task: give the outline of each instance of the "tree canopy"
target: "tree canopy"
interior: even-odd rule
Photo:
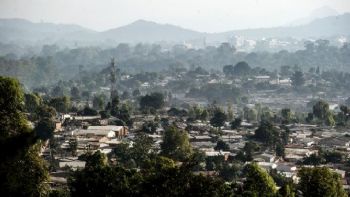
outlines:
[[[140,101],[140,105],[141,109],[153,108],[154,109],[159,109],[163,107],[165,103],[163,94],[161,93],[155,92],[149,95],[148,94],[142,97],[141,97]]]
[[[46,195],[48,191],[47,184],[45,183],[48,179],[48,173],[44,162],[39,155],[40,146],[36,145],[34,133],[29,127],[26,119],[23,113],[24,108],[23,103],[24,99],[22,89],[17,80],[5,77],[0,77],[0,149],[0,154],[1,158],[0,167],[0,191],[3,196],[39,196]]]
[[[163,135],[163,141],[161,144],[161,154],[165,155],[166,156],[175,160],[183,160],[187,159],[191,155],[192,151],[191,145],[190,145],[187,132],[180,130],[173,126],[172,126],[165,130],[165,131]]]
[[[254,195],[251,196],[259,196],[263,197],[270,196],[275,196],[275,195],[277,191],[276,185],[273,179],[264,169],[260,168],[257,164],[253,163],[247,165],[244,170],[245,172],[246,179],[244,183],[243,189],[244,193],[249,193]]]
[[[302,168],[298,173],[300,180],[298,184],[298,187],[304,196],[325,197],[343,197],[347,196],[347,195],[343,188],[340,176],[336,172],[332,172],[329,168],[323,167],[315,167],[313,168]]]

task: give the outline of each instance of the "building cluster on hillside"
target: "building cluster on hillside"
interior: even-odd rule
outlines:
[[[110,125],[108,119],[103,120],[100,116],[78,116],[66,114],[62,116],[55,133],[54,138],[56,144],[54,152],[52,145],[44,148],[42,153],[45,158],[56,163],[56,170],[51,173],[51,179],[53,186],[66,183],[67,170],[84,168],[86,162],[81,160],[80,156],[87,152],[93,152],[98,150],[105,154],[111,154],[116,146],[121,143],[128,143],[131,147],[136,133],[139,132],[143,121],[148,120],[153,120],[157,117],[153,115],[133,115],[134,122],[133,127]],[[346,132],[334,132],[332,128],[313,125],[297,124],[286,125],[290,131],[288,143],[284,147],[285,157],[278,157],[275,152],[268,149],[254,152],[252,162],[257,162],[258,165],[268,171],[274,170],[286,177],[298,182],[297,171],[302,167],[313,167],[301,164],[303,159],[312,155],[318,155],[321,147],[323,151],[340,151],[346,155],[350,154],[350,135]],[[257,124],[243,121],[239,129],[231,129],[228,123],[223,126],[220,134],[211,132],[213,128],[208,121],[202,121],[188,122],[175,116],[163,115],[158,118],[167,118],[170,123],[181,129],[186,130],[192,147],[204,153],[206,157],[213,157],[222,156],[227,160],[234,158],[243,150],[250,137],[257,128]],[[348,188],[348,177],[345,172],[350,168],[343,164],[326,164],[343,178],[343,184]],[[158,151],[162,142],[163,127],[159,126],[153,134],[148,134],[153,140],[154,144],[153,148]],[[218,138],[230,146],[227,150],[219,150],[215,149]],[[210,176],[212,172],[200,172]]]

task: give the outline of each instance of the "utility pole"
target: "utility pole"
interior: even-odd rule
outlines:
[[[111,95],[109,96],[111,96],[110,100],[112,103],[113,98],[114,98],[118,95],[116,85],[116,72],[115,61],[113,57],[111,60],[111,70],[110,77],[111,87],[110,91]]]

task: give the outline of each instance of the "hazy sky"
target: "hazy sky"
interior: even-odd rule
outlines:
[[[149,20],[161,23],[168,23],[199,31],[216,32],[245,28],[278,26],[286,24],[296,19],[308,16],[314,10],[323,6],[328,6],[336,10],[340,13],[346,12],[350,12],[350,0],[0,0],[0,18],[24,18],[36,22],[72,23],[100,31],[120,26],[125,25],[139,19]]]

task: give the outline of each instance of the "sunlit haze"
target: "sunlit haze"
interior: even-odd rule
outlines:
[[[136,20],[141,19],[162,23],[168,23],[199,31],[208,32],[219,32],[237,29],[278,26],[286,25],[297,19],[307,17],[315,10],[321,7],[325,7],[336,10],[339,14],[350,11],[350,5],[349,0],[215,0],[137,0],[0,0],[0,18],[23,18],[35,22],[42,22],[65,23],[76,24],[99,31],[106,30],[128,24]]]

